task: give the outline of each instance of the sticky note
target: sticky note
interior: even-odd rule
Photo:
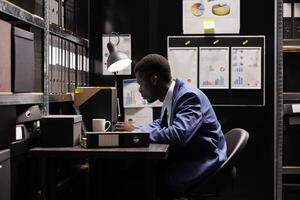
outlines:
[[[206,19],[203,21],[204,34],[205,33],[214,33],[215,27],[215,20],[210,18]]]

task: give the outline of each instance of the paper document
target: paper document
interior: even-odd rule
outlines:
[[[200,47],[199,54],[199,88],[208,89],[228,89],[229,87],[229,48],[227,47]]]
[[[262,79],[261,74],[262,69],[261,56],[261,47],[232,47],[231,52],[231,88],[236,89],[261,89],[262,85],[261,80]]]
[[[142,125],[147,124],[153,121],[153,108],[151,107],[145,107],[143,108],[125,108],[125,122],[129,122],[137,126],[138,126]]]
[[[182,47],[178,48],[174,47],[172,48],[168,48],[168,60],[170,64],[172,74],[172,78],[177,78],[179,77],[183,79],[197,87],[197,79],[198,69],[197,71],[198,65],[198,48],[196,47]]]
[[[239,33],[240,25],[240,0],[182,0],[183,4],[183,30],[184,34],[191,34],[214,33]],[[210,29],[205,31],[204,25],[209,21],[211,25],[213,21],[213,26],[210,25]]]

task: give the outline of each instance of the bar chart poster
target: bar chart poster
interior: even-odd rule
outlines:
[[[234,89],[261,89],[262,86],[261,81],[261,68],[262,70],[261,61],[261,47],[232,47],[231,52],[231,88]]]
[[[204,89],[228,89],[229,87],[229,47],[200,47],[199,50],[199,88]]]
[[[173,79],[174,78],[181,78],[192,84],[193,84],[196,88],[198,83],[197,76],[198,70],[197,72],[198,66],[198,48],[196,47],[185,47],[187,48],[182,47],[178,48],[174,47],[172,48],[168,48],[168,60],[170,64]]]
[[[124,79],[123,82],[123,102],[124,108],[129,108],[148,107],[158,107],[162,105],[162,103],[158,101],[155,102],[150,104],[142,97],[139,91],[139,84],[138,84],[136,79]]]

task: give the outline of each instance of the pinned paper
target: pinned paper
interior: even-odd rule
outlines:
[[[214,19],[215,26],[212,34],[220,33],[225,34],[239,33],[240,27],[240,0],[217,0],[219,1],[213,0],[182,0],[182,25],[184,34],[195,34],[210,33],[211,29],[207,29],[203,26],[206,19]]]
[[[204,33],[214,33],[215,27],[215,20],[210,18],[209,19],[205,19],[203,22]]]

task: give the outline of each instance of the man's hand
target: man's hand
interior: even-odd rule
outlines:
[[[134,126],[130,123],[126,122],[117,122],[116,126],[115,127],[115,131],[130,131],[130,132],[134,130]]]

